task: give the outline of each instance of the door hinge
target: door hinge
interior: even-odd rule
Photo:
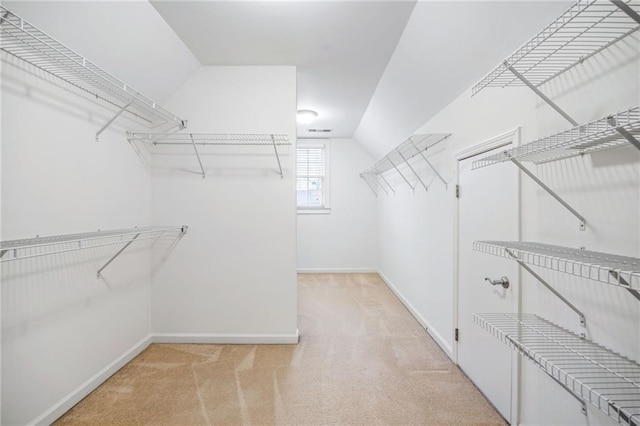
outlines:
[[[455,194],[456,198],[460,198],[460,185],[456,184],[455,189]]]
[[[459,330],[457,327],[454,332],[454,340],[457,341],[459,340]]]

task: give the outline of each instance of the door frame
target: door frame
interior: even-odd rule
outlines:
[[[519,146],[521,142],[521,128],[517,127],[512,130],[460,151],[454,154],[453,172],[456,191],[460,182],[460,162],[498,148],[510,145]],[[454,199],[453,262],[453,324],[454,330],[458,329],[459,323],[458,319],[459,289],[459,252],[460,198],[455,195]],[[512,377],[511,390],[511,419],[507,419],[511,425],[517,425],[519,421],[519,403],[520,389],[519,385],[521,372],[520,363],[520,356],[513,352],[511,358]],[[517,230],[519,241],[522,237],[522,186],[521,173],[518,169],[517,175],[516,196]],[[521,296],[520,285],[522,281],[521,268],[518,268],[517,280],[512,288],[513,292],[513,312],[517,313],[521,312]],[[459,366],[458,359],[458,342],[454,339],[452,347],[453,362]],[[463,195],[463,187],[460,194]]]

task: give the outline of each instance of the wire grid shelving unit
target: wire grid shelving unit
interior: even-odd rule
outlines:
[[[570,129],[505,151],[501,153],[493,154],[472,162],[472,168],[475,169],[510,160],[512,158],[522,161],[531,162],[538,164],[545,163],[594,152],[628,145],[630,141],[619,132],[621,128],[636,138],[640,137],[640,107],[635,107],[628,110],[593,121],[587,124]]]
[[[118,116],[125,111],[145,121],[149,126],[170,123],[182,128],[186,127],[186,122],[157,104],[139,92],[63,44],[0,5],[0,49],[5,52],[53,76],[106,102],[119,110],[116,116],[104,126],[106,127]]]
[[[553,22],[521,47],[487,75],[472,88],[472,96],[486,87],[496,87],[521,86],[526,84],[509,71],[510,66],[532,84],[537,87],[552,79],[631,34],[640,28],[640,24],[620,7],[615,2],[625,5],[633,12],[640,10],[640,3],[636,0],[624,0],[613,2],[598,0],[580,0]]]
[[[636,258],[546,244],[529,242],[493,241],[476,241],[473,246],[473,250],[492,255],[512,259],[516,258],[527,264],[605,283],[623,287],[627,289],[640,290],[640,259]]]
[[[369,168],[361,173],[360,175],[369,185],[373,191],[377,194],[373,186],[367,178],[370,177],[380,176],[388,188],[395,192],[387,180],[382,177],[383,173],[395,169],[412,189],[416,188],[409,181],[399,168],[402,164],[406,164],[412,173],[416,178],[426,189],[428,188],[420,176],[409,162],[412,159],[419,156],[429,167],[443,183],[447,187],[446,182],[427,158],[425,154],[426,151],[449,138],[452,134],[417,134],[408,138],[399,145],[384,156]],[[386,187],[379,185],[383,189]]]
[[[153,154],[195,154],[204,179],[205,172],[200,155],[257,155],[264,154],[275,155],[280,175],[283,176],[280,156],[288,153],[289,147],[292,145],[287,134],[238,134],[200,133],[127,133],[127,139],[131,142],[141,142],[149,152]]]
[[[640,425],[640,364],[559,326],[536,315],[528,314],[491,313],[491,314],[474,314],[474,322],[543,370],[547,374],[581,402],[592,405],[622,425],[636,426]]]
[[[174,238],[183,235],[187,232],[187,226],[151,226],[145,227],[111,230],[31,238],[27,239],[0,241],[0,263],[22,260],[32,258],[100,247],[125,244],[122,250],[118,252],[114,258],[122,252],[131,242],[151,239],[156,240],[169,237]]]

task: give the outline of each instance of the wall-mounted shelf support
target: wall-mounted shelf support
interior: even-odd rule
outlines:
[[[576,121],[563,110],[555,103],[543,93],[534,85],[506,61],[503,62],[506,68],[535,93],[544,101],[561,115],[574,126],[578,126],[578,122]]]
[[[150,133],[133,133],[127,132],[127,138],[131,144],[135,141],[142,143],[151,154],[171,152],[176,153],[195,152],[202,176],[206,177],[205,169],[201,160],[201,155],[228,154],[242,155],[251,152],[272,156],[272,149],[277,161],[277,172],[283,179],[283,171],[280,157],[282,148],[291,146],[287,134],[235,134],[162,132]]]
[[[381,178],[388,187],[393,193],[395,196],[395,192],[394,188],[393,188],[382,174],[377,175]]]
[[[511,256],[515,261],[535,278],[544,286],[578,315],[580,324],[581,327],[586,328],[586,319],[584,314],[574,305],[560,293],[556,290],[545,280],[520,259],[509,249],[505,247],[505,252]]]
[[[425,161],[428,166],[443,183],[447,188],[447,183],[433,165],[426,157],[425,152],[436,145],[448,139],[451,134],[415,134],[408,138],[380,159],[372,166],[362,172],[362,174],[379,176],[390,190],[395,194],[395,191],[383,174],[390,170],[396,170],[398,173],[414,192],[419,182],[425,189],[428,193],[429,186],[418,172],[423,170],[416,166],[419,161],[410,161],[419,155]],[[407,177],[399,168],[405,166],[410,170],[417,180],[416,184],[412,185]]]
[[[418,149],[415,144],[411,140],[411,144],[416,150],[416,151],[436,175],[443,183],[445,186],[445,188],[449,188],[447,183],[440,174],[437,170],[432,164],[426,157],[423,152]]]
[[[640,14],[639,14],[633,10],[630,6],[623,1],[621,0],[611,0],[611,2],[624,12],[632,19],[639,24],[640,24]]]
[[[538,367],[582,403],[586,403],[605,414],[620,425],[629,426],[640,426],[640,365],[636,362],[594,342],[584,338],[536,315],[529,314],[492,313],[487,314],[479,313],[474,315],[474,322]],[[582,404],[582,412],[586,414],[586,407]]]
[[[386,187],[385,189],[385,186],[374,180],[374,182],[378,183],[378,187],[379,187],[384,191],[387,196],[389,195],[389,193],[387,189]]]
[[[99,279],[102,271],[110,264],[128,247],[135,241],[148,240],[157,240],[168,237],[180,238],[187,232],[188,226],[172,227],[153,226],[155,227],[146,227],[63,235],[6,241],[0,241],[0,263],[29,259],[37,257],[65,253],[94,248],[126,244],[96,272]],[[4,255],[11,252],[11,256]]]
[[[100,134],[118,118],[133,102],[133,101],[121,107],[117,113],[104,125],[96,132],[96,133],[95,139],[98,143]]]
[[[510,156],[508,152],[503,153],[508,157],[510,161],[514,164],[521,170],[555,199],[575,216],[580,220],[579,228],[582,232],[586,230],[586,219],[572,207],[566,202],[557,194],[516,159]]]
[[[283,173],[281,164],[278,151],[277,148],[276,141],[274,135],[271,135],[271,139],[273,146],[278,165],[279,171],[281,178],[283,178]]]
[[[60,42],[0,5],[0,49],[39,70],[47,73],[72,87],[79,89],[106,103],[118,112],[96,134],[96,138],[119,116],[125,111],[131,115],[144,121],[147,126],[152,127],[161,124],[185,128],[186,122],[157,104],[136,90]]]
[[[366,176],[367,175],[361,174],[360,176],[367,184],[375,195],[377,197],[379,196],[374,188],[374,187],[369,181]]]
[[[419,175],[411,165],[405,156],[399,151],[397,152],[408,167],[413,173],[416,177],[418,181],[422,184],[426,191],[428,191],[428,187],[424,182]]]
[[[396,165],[391,159],[392,158],[388,158],[389,163],[393,166],[393,167],[400,175],[413,191],[415,191],[415,187],[411,185],[411,184],[407,178],[405,176],[399,169]]]
[[[637,149],[640,150],[640,142],[628,130],[621,126],[618,126],[617,119],[613,116],[607,117],[607,123],[612,127],[622,136]]]
[[[633,296],[640,301],[640,293],[638,290],[631,288],[630,283],[620,275],[617,271],[611,270],[609,272],[612,277],[624,287],[625,287],[628,292]]]
[[[193,137],[193,134],[189,134],[189,137],[192,143],[193,148],[195,152],[197,160],[201,169],[203,180],[206,176],[205,171],[197,148]]]
[[[101,274],[102,271],[110,264],[127,248],[139,237],[140,233],[138,233],[134,235],[132,239],[128,242],[115,254],[97,271],[97,278],[100,278]]]

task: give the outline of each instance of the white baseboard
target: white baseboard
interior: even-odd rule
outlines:
[[[150,345],[152,341],[151,336],[147,336],[136,344],[131,348],[92,377],[59,401],[42,414],[30,422],[29,425],[50,425],[99,386],[143,351]]]
[[[383,280],[391,290],[398,298],[415,318],[443,350],[449,358],[453,360],[453,348],[443,339],[441,334],[437,332],[419,312],[415,308],[394,285],[390,281],[379,269],[377,273]]]
[[[299,331],[297,328],[294,334],[201,334],[163,333],[157,333],[152,336],[153,343],[212,344],[297,344],[299,341]]]
[[[338,273],[336,274],[343,273],[343,274],[350,273],[378,273],[377,268],[298,268],[297,273],[305,274],[322,273]]]

